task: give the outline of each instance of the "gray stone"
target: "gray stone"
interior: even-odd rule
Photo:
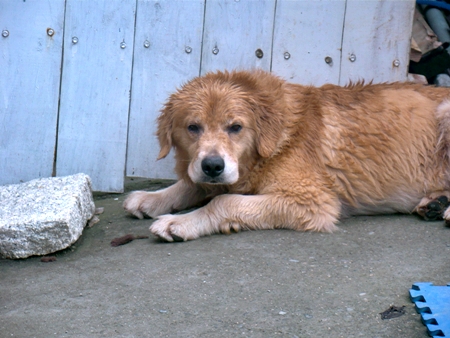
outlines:
[[[78,174],[70,176],[36,179],[25,183],[0,186],[0,253],[7,258],[24,258],[34,255],[45,255],[68,247],[78,240],[88,220],[92,218],[95,211],[90,178],[84,174]]]

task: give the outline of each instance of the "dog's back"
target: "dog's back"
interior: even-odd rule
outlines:
[[[320,113],[323,125],[323,129],[320,136],[324,165],[343,204],[343,213],[364,214],[395,212],[411,212],[423,196],[433,191],[449,189],[449,166],[447,153],[450,139],[450,103],[445,100],[450,97],[450,90],[446,88],[427,87],[413,84],[390,84],[368,85],[357,84],[344,88],[329,85],[318,89],[321,105]]]

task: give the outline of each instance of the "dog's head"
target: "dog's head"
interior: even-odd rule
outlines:
[[[212,73],[196,78],[185,85],[170,97],[158,119],[158,129],[157,134],[161,148],[158,159],[164,158],[174,146],[177,162],[176,171],[184,179],[187,175],[194,183],[227,184],[234,184],[250,170],[260,158],[267,158],[276,153],[284,137],[284,121],[282,116],[284,100],[282,87],[284,82],[271,74],[260,71],[253,72],[223,72]]]

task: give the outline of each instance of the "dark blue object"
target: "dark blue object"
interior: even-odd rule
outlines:
[[[450,337],[450,283],[446,286],[435,286],[431,283],[414,283],[410,292],[410,298],[415,304],[416,311],[421,315],[422,321],[427,328],[429,335],[435,337]]]
[[[450,10],[450,4],[446,3],[446,2],[438,0],[416,0],[416,3],[420,5],[428,5],[433,7],[440,8],[446,10]]]

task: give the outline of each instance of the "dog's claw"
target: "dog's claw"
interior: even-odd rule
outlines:
[[[133,213],[134,216],[141,220],[144,219],[144,216],[142,212],[138,211],[137,211]]]
[[[172,242],[174,241],[171,236],[159,234],[154,234],[157,238],[158,239],[163,242]]]
[[[173,242],[174,240],[171,235],[168,231],[155,231],[155,229],[152,229],[152,225],[149,230],[150,230],[151,233],[161,241],[166,242]]]
[[[172,233],[170,233],[171,236],[174,242],[183,242],[184,240],[183,238]]]

